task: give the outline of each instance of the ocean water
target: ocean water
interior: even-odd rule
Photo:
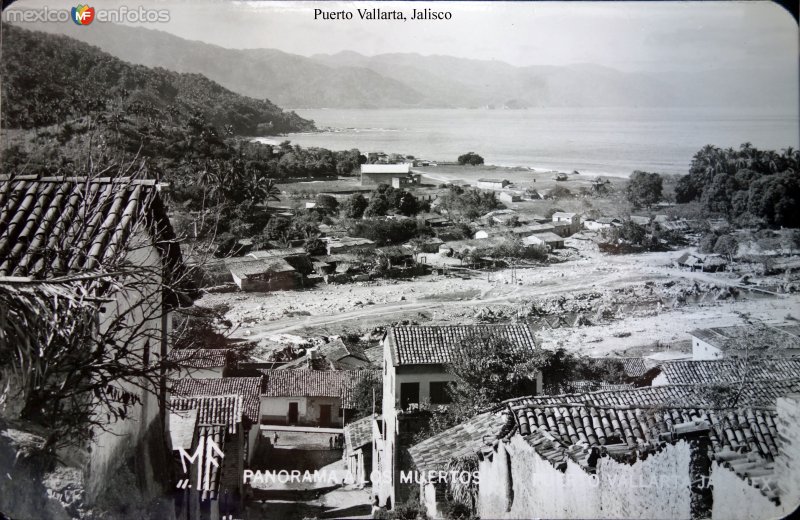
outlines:
[[[394,152],[428,159],[455,161],[458,155],[471,151],[480,153],[488,164],[606,175],[626,176],[636,169],[669,174],[686,174],[693,155],[706,144],[735,148],[747,141],[760,148],[780,150],[789,146],[800,149],[800,124],[797,113],[740,109],[700,109],[538,108],[525,110],[449,109],[338,109],[296,110],[300,116],[314,120],[319,128],[329,129],[319,133],[290,134],[287,138],[303,146],[318,146],[336,150],[358,148],[363,153],[374,151]]]

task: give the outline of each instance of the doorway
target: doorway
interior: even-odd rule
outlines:
[[[298,409],[298,402],[290,402],[289,405],[288,420],[288,424],[296,424],[298,421],[299,412]]]
[[[324,405],[320,405],[320,426],[329,426],[331,423],[332,409],[332,405],[328,404]]]

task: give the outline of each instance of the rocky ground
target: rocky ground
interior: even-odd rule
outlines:
[[[744,284],[740,273],[703,273],[677,269],[670,264],[682,251],[613,256],[600,254],[591,240],[567,239],[567,249],[559,253],[559,262],[535,267],[487,272],[456,271],[447,276],[432,275],[410,280],[380,280],[342,285],[322,285],[302,291],[263,293],[228,293],[206,294],[198,303],[203,306],[228,305],[227,317],[235,326],[232,336],[261,346],[255,352],[265,357],[272,350],[302,338],[356,333],[360,336],[395,323],[426,323],[431,324],[526,321],[536,327],[544,348],[562,347],[594,356],[617,355],[639,347],[656,352],[675,345],[679,350],[689,331],[699,327],[722,326],[742,322],[742,313],[771,323],[800,318],[800,296],[796,293],[776,293],[774,287],[796,284],[792,279],[758,279],[760,285]]]

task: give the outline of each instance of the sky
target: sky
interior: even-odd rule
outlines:
[[[776,70],[798,68],[798,27],[791,15],[773,2],[467,2],[343,2],[221,1],[148,1],[145,6],[170,10],[170,22],[141,24],[182,37],[231,48],[270,48],[307,56],[320,53],[331,54],[346,50],[368,55],[387,53],[419,53],[503,61],[517,66],[589,63],[633,72],[668,71],[691,73],[720,69]],[[413,8],[453,12],[450,21],[361,21],[356,10],[375,7],[385,10],[400,9],[410,16]],[[19,0],[14,7],[34,7],[71,8],[76,2],[35,0]],[[353,12],[353,20],[314,20],[314,8],[330,11],[347,10]],[[92,7],[139,6],[142,2],[104,1]]]

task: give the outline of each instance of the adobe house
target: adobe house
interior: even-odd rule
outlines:
[[[552,217],[553,224],[559,225],[568,226],[568,232],[567,236],[577,233],[580,229],[580,219],[579,214],[567,212],[555,212]]]
[[[260,370],[264,377],[263,389],[260,396],[261,415],[260,420],[261,424],[300,426],[341,427],[348,421],[348,416],[356,406],[354,391],[360,382],[367,378],[377,377],[377,370],[346,370],[340,371],[297,369],[280,369],[278,370]]]
[[[260,397],[262,382],[262,377],[225,377],[208,379],[185,378],[177,381],[174,386],[172,392],[173,398],[188,398],[211,397],[223,395],[234,395],[242,397],[242,427],[244,440],[243,445],[245,460],[250,461],[257,448],[260,435],[259,423],[260,417]]]
[[[302,286],[302,276],[284,258],[255,258],[247,256],[238,258],[226,258],[225,263],[231,273],[234,282],[242,291],[262,291],[291,290]]]
[[[714,401],[707,385],[679,385],[552,396],[535,396],[507,401],[453,428],[409,448],[409,453],[420,471],[443,469],[450,458],[467,456],[464,446],[474,448],[479,474],[477,513],[483,518],[529,518],[532,512],[544,518],[778,518],[800,504],[797,494],[783,498],[778,485],[778,469],[783,467],[793,483],[800,477],[795,467],[793,447],[800,438],[798,424],[797,383],[765,381],[748,385],[737,401]],[[421,498],[431,516],[438,517],[445,483],[422,481]]]
[[[382,415],[374,421],[373,430],[377,434],[373,456],[373,463],[377,470],[387,475],[390,479],[374,484],[374,489],[382,505],[392,505],[405,496],[397,495],[408,491],[407,486],[399,486],[399,471],[409,469],[401,454],[404,447],[403,437],[415,428],[415,412],[423,404],[448,405],[449,395],[446,390],[447,384],[456,378],[446,369],[454,355],[458,355],[463,343],[474,338],[487,337],[508,341],[509,347],[533,354],[537,348],[532,329],[526,325],[473,325],[469,326],[413,326],[393,327],[387,331],[382,341],[384,354],[382,371],[383,381]],[[542,389],[542,374],[533,374],[531,393],[539,393]]]
[[[129,178],[43,177],[28,175],[0,175],[0,259],[0,276],[44,280],[61,276],[91,273],[104,268],[113,271],[119,266],[136,266],[138,275],[127,282],[129,286],[117,292],[98,317],[99,329],[104,332],[121,316],[138,327],[136,334],[125,329],[119,339],[139,360],[154,356],[166,357],[170,348],[171,313],[176,307],[192,305],[190,295],[179,288],[185,269],[178,241],[169,220],[161,195],[163,185],[155,181]],[[96,442],[86,454],[83,476],[86,491],[85,504],[90,505],[113,477],[120,466],[135,453],[151,453],[160,446],[151,432],[161,430],[166,419],[166,391],[154,393],[133,382],[115,381],[110,388],[132,405],[124,419],[119,419],[96,432]],[[104,297],[104,288],[89,281],[85,288],[98,298]],[[145,456],[140,462],[146,471],[161,462]]]
[[[523,238],[523,244],[527,245],[546,246],[549,250],[558,249],[564,249],[564,240],[565,239],[554,233],[546,232],[544,233],[538,233],[527,236]]]
[[[185,398],[171,398],[169,432],[173,450],[176,481],[175,505],[178,518],[218,520],[241,514],[244,495],[243,481],[244,457],[242,450],[245,445],[243,421],[243,399],[241,395],[221,395]],[[210,439],[222,455],[212,449],[211,453],[220,466],[206,465],[201,462],[207,455],[207,445]],[[180,449],[191,458],[199,448],[203,453],[203,457],[191,462],[181,455]],[[185,487],[179,483],[186,482]]]
[[[597,231],[603,229],[608,229],[614,227],[619,227],[622,225],[622,221],[620,219],[612,217],[602,217],[595,219],[586,219],[583,223],[583,227],[588,230]]]

